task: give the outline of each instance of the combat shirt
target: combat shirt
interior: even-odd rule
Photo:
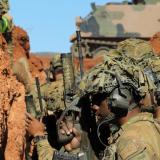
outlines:
[[[160,160],[160,130],[159,121],[154,119],[152,114],[150,113],[139,113],[138,115],[133,117],[128,120],[128,122],[123,125],[122,126],[120,130],[110,139],[111,146],[115,148],[116,159],[121,160]]]

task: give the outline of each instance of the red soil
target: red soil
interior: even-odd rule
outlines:
[[[103,56],[97,56],[93,58],[86,58],[83,60],[84,66],[84,71],[87,71],[92,68],[96,65],[102,62],[103,60]],[[79,62],[78,58],[75,58],[74,61],[75,69],[78,70],[79,70]]]
[[[6,43],[1,34],[0,39],[0,44],[2,47],[0,50],[0,100],[0,152],[0,159],[3,159],[3,155],[5,158],[5,160],[22,160],[24,156],[24,151],[25,139],[24,141],[25,133],[25,108],[24,97],[25,91],[23,85],[17,81],[15,77],[13,76],[10,65],[10,58],[5,49]]]

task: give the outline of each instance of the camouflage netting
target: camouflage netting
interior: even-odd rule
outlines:
[[[59,110],[63,110],[65,108],[64,103],[64,92],[63,83],[63,79],[56,81],[50,84],[48,84],[42,85],[41,89],[42,93],[42,96],[44,96],[46,100],[47,104],[46,102],[46,108],[48,111],[52,111],[52,113],[53,113]]]
[[[117,49],[111,50],[109,52],[106,56],[105,59],[105,63],[98,65],[94,68],[89,71],[84,78],[84,81],[80,84],[80,88],[85,91],[88,92],[105,92],[109,93],[111,92],[113,88],[117,86],[117,82],[115,77],[115,73],[118,73],[123,83],[125,83],[129,84],[133,86],[139,91],[141,95],[145,95],[145,93],[149,90],[153,90],[156,88],[152,80],[152,77],[144,75],[146,67],[150,67],[152,71],[159,75],[159,69],[158,65],[160,61],[159,58],[154,55],[150,46],[146,41],[135,39],[129,39],[119,43]]]
[[[125,62],[129,64],[134,64],[139,66],[152,80],[155,79],[155,78],[150,75],[156,75],[156,78],[159,79],[160,77],[160,57],[156,55],[155,54],[150,43],[146,41],[138,39],[129,39],[124,41],[123,41],[119,43],[116,51],[117,51],[121,54],[123,61],[127,61]],[[111,52],[110,54],[112,54]]]
[[[24,154],[25,138],[24,140],[25,134],[25,108],[24,95],[25,93],[23,85],[19,83],[13,75],[11,70],[10,67],[10,58],[7,53],[6,50],[3,50],[5,42],[3,39],[2,35],[0,36],[1,40],[1,44],[2,48],[0,50],[0,89],[0,107],[0,155],[0,159],[3,159],[5,156],[5,160],[20,160],[24,159]]]

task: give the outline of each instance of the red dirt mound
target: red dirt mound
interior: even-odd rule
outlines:
[[[30,49],[29,38],[26,31],[25,32],[22,28],[15,26],[14,27],[12,31],[12,35],[13,51],[13,56],[15,61],[20,58],[23,57],[25,57],[29,58],[29,53]]]
[[[13,43],[14,47],[13,52],[14,57],[14,61],[16,61],[20,58],[22,57],[26,57],[28,59],[30,71],[33,77],[38,76],[42,84],[43,83],[44,83],[46,79],[46,76],[44,71],[47,67],[48,69],[50,64],[51,55],[40,55],[30,54],[30,49],[29,38],[26,31],[25,32],[22,28],[18,27],[15,26],[13,29],[13,35],[12,33],[13,39]],[[96,56],[96,57],[92,59],[86,58],[84,60],[84,71],[86,71],[90,69],[97,64],[101,62],[103,58],[100,56]],[[79,67],[78,66],[79,64],[78,59],[75,59],[74,61],[76,68],[75,66],[76,71]]]
[[[86,58],[83,60],[84,66],[84,71],[87,71],[95,66],[103,61],[103,56],[97,56],[93,58]],[[79,67],[79,61],[76,57],[74,60],[75,68],[76,70],[80,70],[78,69]]]
[[[25,93],[23,85],[17,81],[15,77],[14,77],[10,68],[10,58],[6,51],[3,47],[0,50],[0,100],[0,152],[0,159],[3,159],[5,156],[5,160],[22,160],[24,156],[24,147],[25,127],[25,110],[24,95]],[[0,46],[6,46],[4,45],[6,45],[5,40],[4,41],[2,35],[0,35]]]
[[[52,57],[48,56],[40,55],[31,54],[29,60],[28,58],[29,62],[30,70],[33,77],[38,76],[41,82],[41,83],[45,83],[46,79],[46,75],[44,71],[45,69],[49,68],[50,62],[50,58]]]
[[[30,53],[30,47],[29,38],[27,32],[22,29],[22,28],[15,26],[13,29],[12,33],[13,47],[13,56],[14,62],[19,61],[17,60],[23,57],[26,57],[28,60],[29,65],[31,73],[33,77],[38,76],[42,83],[44,82],[46,77],[44,72],[44,68],[48,66],[49,62],[48,61],[49,58],[46,56],[42,56],[31,54]]]

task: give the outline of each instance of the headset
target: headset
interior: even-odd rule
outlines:
[[[108,103],[109,107],[110,108],[112,113],[114,113],[116,118],[119,118],[127,115],[128,111],[129,111],[135,108],[138,104],[142,97],[139,95],[137,89],[130,84],[122,84],[121,79],[120,81],[120,76],[116,73],[115,75],[117,82],[118,85],[112,90],[108,99]]]

